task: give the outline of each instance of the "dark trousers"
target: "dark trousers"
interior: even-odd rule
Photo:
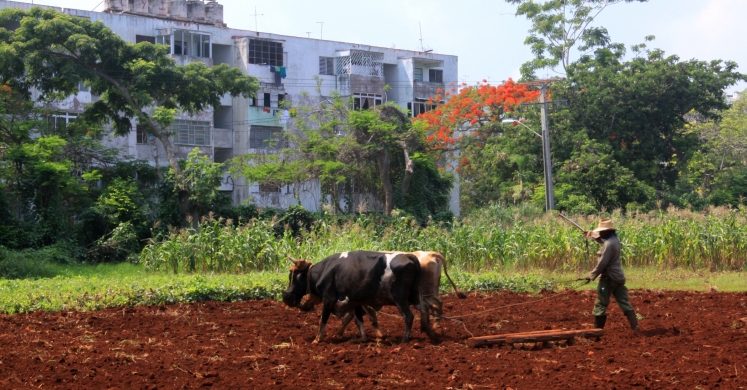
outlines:
[[[593,312],[593,316],[602,316],[606,315],[606,311],[610,301],[610,296],[614,296],[617,303],[623,312],[634,310],[629,299],[627,286],[626,288],[624,284],[618,284],[606,277],[601,276],[598,283],[597,291],[597,295]]]

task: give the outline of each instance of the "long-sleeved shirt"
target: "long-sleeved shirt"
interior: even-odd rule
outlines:
[[[619,239],[616,234],[612,234],[606,239],[601,239],[595,240],[603,245],[597,254],[600,256],[595,267],[589,275],[590,279],[594,280],[600,275],[606,276],[613,281],[620,284],[625,284],[625,278],[621,263],[621,244]]]

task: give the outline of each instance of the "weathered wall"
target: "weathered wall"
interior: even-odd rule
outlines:
[[[192,16],[199,17],[202,11],[203,23],[197,23],[188,20],[189,14],[188,4],[195,0],[168,0],[165,7],[170,17],[176,17],[180,20],[142,15],[110,13],[58,8],[68,14],[102,22],[127,41],[134,42],[136,35],[157,36],[159,29],[180,29],[210,33],[214,47],[212,60],[183,56],[173,56],[179,64],[186,64],[192,61],[201,61],[207,65],[226,63],[257,77],[263,82],[264,88],[271,91],[273,104],[277,105],[277,93],[288,94],[291,101],[298,102],[303,91],[316,96],[314,77],[319,77],[322,81],[320,92],[322,96],[331,96],[339,87],[335,76],[319,75],[319,57],[337,57],[340,53],[351,50],[374,51],[384,53],[384,77],[366,76],[351,79],[353,92],[383,94],[384,85],[389,84],[393,87],[386,97],[404,107],[413,100],[413,57],[442,63],[445,88],[450,88],[449,84],[457,82],[458,60],[455,56],[396,49],[335,41],[327,41],[304,37],[297,37],[228,28],[223,25],[205,24],[222,21],[223,5],[208,2],[200,12],[200,5],[193,5]],[[248,134],[251,123],[270,124],[277,120],[271,114],[249,107],[248,100],[243,98],[230,99],[232,122],[231,129],[223,125],[217,128],[232,130],[234,155],[248,151]],[[283,79],[281,88],[274,87],[274,75],[266,66],[248,65],[248,39],[272,39],[282,43],[287,77]],[[148,160],[151,164],[168,165],[162,146],[157,141],[155,146],[136,144],[136,131],[125,137],[113,137],[109,145],[118,147],[132,156]],[[301,192],[302,205],[316,210],[321,203],[318,183],[305,184]],[[243,203],[257,192],[255,188],[235,177],[235,184],[233,194],[235,203]],[[91,97],[80,94],[61,104],[61,109],[79,113]],[[28,3],[0,0],[0,8],[17,8],[28,9],[33,6]],[[147,10],[152,13],[163,13],[163,0],[147,0]],[[292,193],[280,196],[278,201],[282,207],[295,203]],[[211,138],[224,146],[229,142],[213,130]],[[214,121],[214,113],[210,110],[200,115],[201,120]],[[207,155],[213,156],[212,146],[202,148]],[[179,153],[184,156],[193,147],[185,147]],[[458,195],[454,198],[458,208]],[[130,0],[124,0],[129,8]]]
[[[353,74],[349,76],[350,78],[350,87],[351,93],[366,93],[382,95],[384,94],[385,78],[377,76],[366,76]]]
[[[444,85],[443,83],[421,82],[415,80],[413,88],[413,97],[417,99],[428,99],[436,95],[438,90],[441,89],[443,92]]]

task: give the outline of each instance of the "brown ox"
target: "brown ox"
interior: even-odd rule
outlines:
[[[419,260],[422,272],[422,277],[420,282],[421,304],[436,315],[432,324],[432,329],[438,334],[442,333],[440,320],[443,315],[442,301],[439,297],[439,290],[441,273],[441,269],[451,284],[457,296],[461,299],[466,299],[466,294],[460,291],[448,274],[444,256],[438,252],[426,251],[417,251],[408,253],[415,255]],[[337,334],[341,336],[354,316],[352,311],[340,312],[345,310],[336,310],[338,315],[343,315],[342,322],[342,326]],[[382,336],[376,315],[374,308],[364,306],[365,311],[369,316],[376,331],[378,338]],[[393,251],[380,251],[383,253],[402,253]],[[427,329],[421,329],[423,332]]]

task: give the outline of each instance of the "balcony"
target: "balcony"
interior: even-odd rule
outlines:
[[[433,82],[413,81],[413,98],[425,100],[429,99],[437,94],[438,94],[439,88],[443,94],[444,86],[444,82]]]
[[[186,65],[193,62],[201,62],[208,67],[213,67],[213,58],[200,57],[185,55],[171,54],[170,57],[174,59],[177,65]]]

